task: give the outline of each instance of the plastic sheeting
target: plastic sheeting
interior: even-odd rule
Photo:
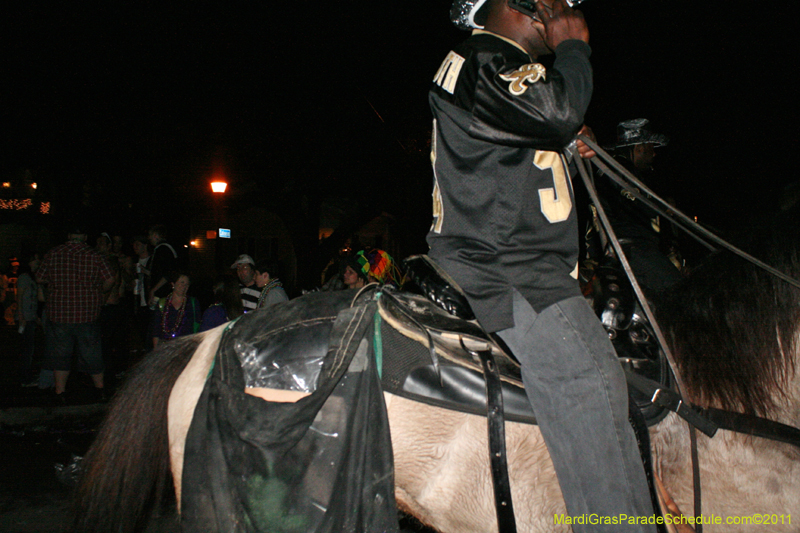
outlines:
[[[391,443],[383,396],[371,349],[374,302],[347,307],[355,292],[343,291],[337,295],[326,293],[312,295],[277,306],[269,313],[252,313],[244,316],[222,339],[214,368],[198,404],[187,439],[182,492],[182,531],[267,532],[390,532],[398,530]],[[288,369],[289,361],[324,360],[311,394],[294,403],[268,402],[245,393],[245,377],[239,356],[246,353],[248,365]],[[287,388],[312,379],[295,373],[294,378],[282,381]],[[308,368],[301,363],[294,368]]]
[[[319,376],[325,358],[323,354],[298,357],[291,352],[287,358],[278,353],[270,357],[264,358],[257,345],[247,340],[242,340],[234,344],[234,349],[240,361],[245,381],[245,388],[262,388],[311,393],[316,390]]]

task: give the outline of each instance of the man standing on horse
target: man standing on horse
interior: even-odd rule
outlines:
[[[577,280],[578,242],[577,220],[565,156],[561,154],[582,127],[592,90],[589,33],[582,15],[562,0],[455,0],[452,13],[455,23],[465,29],[474,28],[472,36],[448,54],[434,78],[429,98],[434,120],[431,158],[434,166],[434,218],[428,237],[430,256],[461,285],[481,325],[490,333],[497,333],[520,361],[526,390],[554,463],[569,515],[652,517],[653,510],[634,434],[628,422],[628,398],[624,374],[603,328],[581,294]],[[538,56],[555,52],[555,62],[550,70],[535,61]],[[619,531],[617,526],[574,526],[575,530]],[[654,531],[654,525],[627,526],[625,531]],[[595,155],[580,143],[578,149],[585,157]]]

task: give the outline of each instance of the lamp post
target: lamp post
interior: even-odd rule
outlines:
[[[214,199],[214,210],[215,214],[214,219],[215,226],[214,231],[218,232],[220,226],[223,222],[222,217],[222,198],[227,189],[228,183],[221,179],[214,179],[210,184]]]
[[[228,183],[221,179],[215,179],[210,183],[214,202],[214,222],[215,226],[214,231],[215,236],[214,255],[214,267],[218,273],[221,267],[223,252],[220,241],[219,230],[223,223],[223,209],[222,202],[224,194],[227,189]]]

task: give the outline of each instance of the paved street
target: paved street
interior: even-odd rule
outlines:
[[[0,468],[0,531],[9,533],[36,532],[63,532],[68,526],[70,488],[58,479],[55,464],[68,465],[73,454],[82,455],[88,447],[93,435],[93,427],[78,428],[77,423],[75,428],[52,430],[43,427],[20,429],[14,431],[4,430],[0,434],[0,447],[3,451]]]
[[[15,328],[0,325],[0,360],[5,364],[6,372],[0,374],[0,490],[0,533],[59,533],[69,530],[71,483],[75,477],[69,475],[69,466],[75,456],[82,457],[91,444],[106,409],[106,403],[97,403],[89,376],[78,372],[72,372],[67,389],[69,394],[66,405],[55,404],[51,390],[40,390],[35,387],[21,388],[16,365],[20,337]],[[165,516],[152,522],[145,533],[178,533],[174,516]],[[431,532],[410,519],[403,519],[400,524],[403,532]],[[65,474],[58,474],[57,465],[66,467]],[[113,387],[108,391],[113,394]]]
[[[95,402],[88,376],[75,373],[70,379],[71,394],[67,405],[56,405],[52,397],[52,391],[21,387],[17,364],[21,337],[13,327],[0,326],[0,359],[3,363],[4,372],[0,373],[0,462],[0,530],[5,533],[62,532],[69,526],[70,478],[64,475],[60,481],[55,465],[69,465],[74,455],[82,456],[89,447],[105,409],[105,404]]]

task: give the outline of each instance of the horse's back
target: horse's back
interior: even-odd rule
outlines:
[[[438,408],[387,394],[387,404],[395,465],[396,497],[400,508],[440,531],[467,533],[498,530],[489,460],[487,418]],[[535,533],[570,531],[568,526],[554,524],[554,517],[565,512],[564,504],[549,454],[537,426],[506,423],[506,435],[512,493],[516,518],[519,530]]]

